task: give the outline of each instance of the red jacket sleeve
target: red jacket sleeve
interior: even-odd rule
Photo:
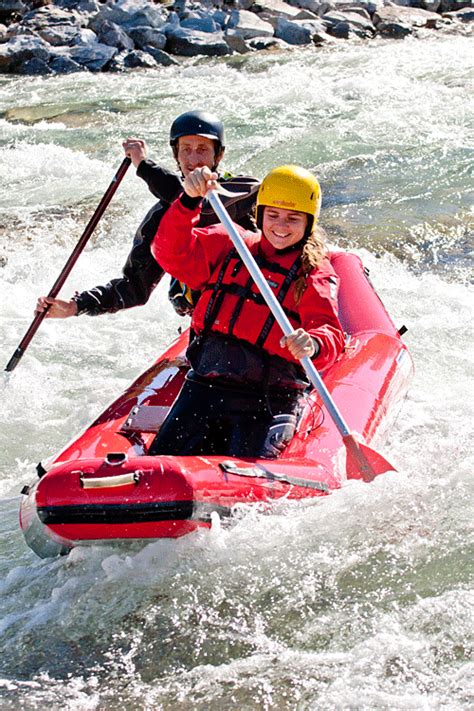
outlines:
[[[196,227],[200,214],[200,205],[194,209],[187,209],[178,198],[165,213],[161,221],[157,232],[151,244],[151,252],[156,260],[164,270],[179,280],[184,282],[192,289],[201,290],[207,283],[216,266],[221,262],[232,246],[232,243],[224,228],[219,224],[203,228]]]
[[[320,343],[320,352],[314,359],[315,365],[320,371],[332,365],[343,349],[345,344],[345,338],[343,330],[338,318],[338,312],[337,297],[339,280],[332,268],[329,260],[325,259],[318,269],[314,270],[307,279],[307,287],[301,299],[299,310],[303,328]]]

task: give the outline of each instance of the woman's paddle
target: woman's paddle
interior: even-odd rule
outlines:
[[[350,431],[314,365],[309,357],[303,357],[300,361],[311,382],[316,389],[342,437],[346,450],[346,474],[348,479],[361,477],[366,482],[373,480],[378,474],[394,470],[393,466],[379,454],[368,446],[358,441]],[[263,275],[261,271],[242,238],[236,229],[216,190],[210,190],[206,196],[219,219],[226,229],[236,249],[271,311],[286,337],[295,330],[294,329]]]
[[[131,162],[130,158],[126,157],[121,164],[83,233],[48,295],[51,298],[56,298],[70,273],[73,267],[100,220],[123,178]],[[48,309],[36,315],[22,340],[4,369],[8,372],[13,371],[22,357],[44,318]]]

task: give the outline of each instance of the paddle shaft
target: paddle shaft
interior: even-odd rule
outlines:
[[[281,328],[285,336],[291,335],[294,329],[249,250],[243,239],[235,227],[217,192],[213,190],[208,192],[206,196],[217,215],[227,231],[236,249],[271,311]],[[331,397],[322,379],[310,358],[306,356],[300,359],[300,361],[311,382],[317,391],[342,436],[346,437],[350,435],[350,431],[338,409]]]
[[[105,211],[122,180],[131,162],[130,158],[125,157],[85,229],[64,267],[55,282],[48,295],[49,298],[56,298],[79,257]],[[21,359],[35,334],[47,313],[47,309],[36,315],[20,343],[4,369],[8,372],[13,371]]]

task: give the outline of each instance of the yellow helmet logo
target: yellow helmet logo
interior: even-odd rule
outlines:
[[[318,181],[312,173],[302,167],[294,165],[285,165],[272,169],[264,179],[260,187],[257,197],[257,222],[261,223],[260,208],[267,206],[292,210],[306,213],[312,217],[308,224],[309,232],[313,229],[319,216],[321,203],[321,189]]]

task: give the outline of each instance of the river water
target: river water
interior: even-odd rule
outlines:
[[[405,338],[415,360],[416,374],[404,407],[382,451],[399,469],[367,485],[355,481],[323,500],[281,505],[271,513],[242,508],[230,528],[220,526],[183,539],[132,546],[78,549],[62,559],[40,560],[26,547],[17,523],[21,487],[34,476],[34,464],[56,451],[81,430],[151,362],[183,323],[167,302],[164,282],[145,306],[112,316],[44,323],[14,374],[0,383],[0,708],[94,711],[264,709],[469,709],[474,703],[472,556],[472,458],[469,446],[472,410],[472,292],[469,285],[469,260],[472,248],[472,41],[465,37],[430,37],[425,40],[347,45],[335,49],[188,61],[183,66],[123,75],[78,75],[48,78],[0,77],[0,224],[1,360],[5,365],[30,323],[36,296],[48,291],[122,159],[120,140],[129,134],[146,138],[153,158],[172,168],[167,138],[170,122],[179,112],[201,106],[219,113],[227,126],[227,167],[261,176],[274,165],[300,162],[318,174],[324,189],[323,222],[333,242],[361,254],[396,324],[409,327]],[[154,200],[131,169],[62,292],[67,295],[119,275],[135,228]]]

